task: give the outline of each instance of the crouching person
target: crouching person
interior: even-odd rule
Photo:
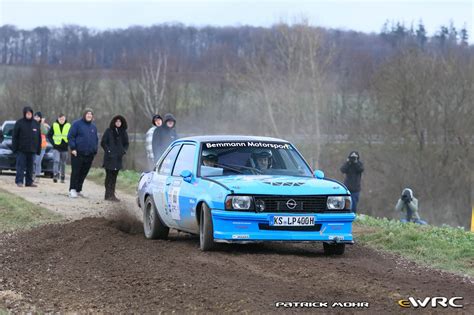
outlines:
[[[117,115],[112,120],[109,126],[104,133],[101,141],[101,145],[104,150],[104,157],[103,166],[106,170],[105,187],[105,200],[114,201],[121,201],[116,197],[115,192],[116,182],[119,170],[123,168],[122,160],[128,149],[129,145],[129,141],[127,131],[127,122],[123,116]]]
[[[49,131],[48,136],[49,141],[53,144],[53,158],[54,162],[53,169],[54,177],[53,175],[53,180],[56,184],[60,178],[61,183],[65,183],[65,171],[66,163],[68,155],[68,138],[67,138],[71,125],[67,120],[65,114],[59,114],[57,120],[53,124]]]
[[[426,225],[427,223],[421,219],[418,213],[418,200],[414,196],[413,191],[409,188],[405,188],[402,192],[401,196],[396,205],[394,209],[402,215],[400,221],[404,223],[411,222],[419,224]]]

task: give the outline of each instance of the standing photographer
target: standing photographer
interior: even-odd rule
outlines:
[[[401,217],[400,221],[404,223],[413,222],[419,224],[428,224],[421,219],[418,213],[418,200],[414,196],[413,191],[409,188],[405,188],[402,192],[401,196],[396,205],[395,208],[396,211],[401,213]]]
[[[356,151],[352,151],[349,155],[345,163],[341,166],[340,170],[345,176],[344,183],[349,190],[351,194],[352,204],[352,211],[357,214],[357,207],[359,199],[361,188],[361,176],[364,169],[363,163],[360,160],[360,154]]]

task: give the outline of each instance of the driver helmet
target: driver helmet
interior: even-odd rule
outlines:
[[[259,163],[258,160],[263,159],[267,159],[267,164],[266,169],[271,168],[272,162],[272,154],[271,150],[256,150],[258,151],[254,151],[251,155],[252,160],[255,166],[260,169],[262,168]]]
[[[218,158],[217,154],[213,151],[209,150],[203,150],[202,153],[202,164],[208,166],[204,163],[208,162],[210,164],[215,164],[218,162]]]

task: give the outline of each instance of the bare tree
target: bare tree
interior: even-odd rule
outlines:
[[[236,85],[253,103],[254,108],[258,109],[261,117],[265,117],[264,122],[270,134],[277,136],[285,135],[294,138],[302,137],[308,139],[313,149],[307,152],[313,165],[318,165],[321,148],[321,130],[320,115],[328,96],[327,73],[332,54],[331,49],[326,45],[320,30],[310,27],[307,21],[303,21],[291,26],[282,23],[273,27],[273,32],[260,39],[256,39],[254,49],[249,56],[244,56],[245,70],[242,74],[233,75]],[[285,119],[283,124],[280,118]]]
[[[137,65],[137,76],[134,78],[129,77],[129,96],[132,103],[137,105],[146,116],[151,117],[152,115],[161,111],[163,106],[166,88],[168,56],[160,52],[155,54],[149,54],[145,60],[140,60]]]

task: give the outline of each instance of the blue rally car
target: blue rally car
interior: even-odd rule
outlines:
[[[313,173],[310,167],[293,145],[284,140],[264,137],[236,136],[198,136],[180,139],[172,143],[151,172],[143,173],[138,184],[138,204],[143,209],[145,237],[151,239],[166,238],[170,228],[200,235],[200,248],[204,251],[215,249],[217,243],[240,243],[270,241],[309,241],[322,242],[326,254],[343,255],[346,243],[353,244],[352,225],[355,215],[351,210],[350,193],[345,186],[336,181],[324,178],[324,173],[318,170]]]

